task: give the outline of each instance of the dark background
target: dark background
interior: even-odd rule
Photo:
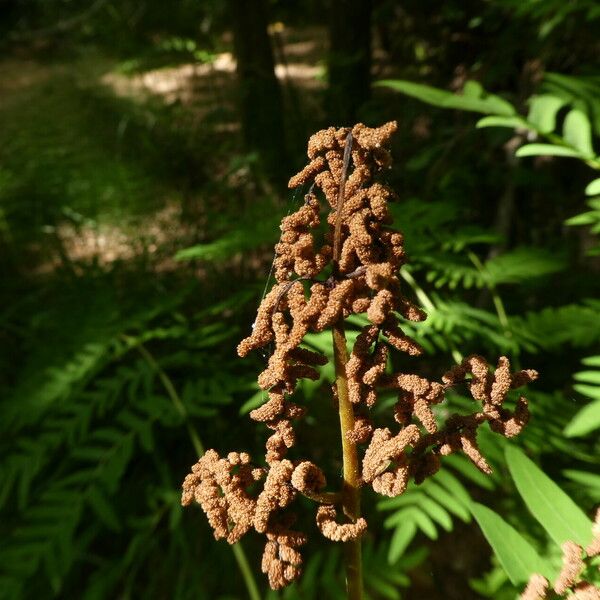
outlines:
[[[430,302],[428,323],[413,333],[429,350],[418,366],[423,374],[438,378],[459,354],[510,355],[515,365],[539,369],[541,377],[529,394],[533,416],[529,429],[516,441],[588,514],[600,500],[600,486],[578,484],[573,471],[599,473],[597,430],[567,439],[563,430],[594,391],[572,387],[583,358],[600,355],[600,264],[597,251],[600,216],[583,219],[590,226],[569,226],[565,221],[588,210],[584,188],[598,174],[593,163],[562,157],[515,158],[514,150],[525,138],[509,129],[477,129],[474,114],[436,108],[372,83],[384,79],[405,79],[460,93],[469,79],[510,101],[524,115],[530,98],[544,90],[551,72],[600,90],[600,10],[594,0],[380,1],[331,0],[327,2],[156,0],[0,0],[0,598],[247,598],[231,549],[223,542],[215,542],[200,509],[179,507],[180,484],[202,448],[247,450],[259,461],[267,432],[248,419],[247,412],[261,400],[254,382],[265,358],[237,359],[234,346],[248,333],[267,281],[281,217],[298,207],[302,195],[287,190],[286,180],[304,165],[307,137],[323,126],[398,121],[393,168],[385,177],[399,194],[394,225],[405,233],[419,300]],[[365,491],[369,529],[365,552],[365,577],[370,598],[514,598],[517,592],[506,580],[474,521],[449,507],[462,493],[492,507],[542,550],[548,542],[516,493],[502,456],[503,443],[486,434],[480,440],[496,472],[488,481],[459,460],[448,465],[461,493],[446,487],[428,514],[414,487],[400,506],[387,507]],[[243,545],[264,598],[338,598],[343,585],[339,548],[321,539],[307,516],[306,576],[299,587],[269,596],[259,567],[261,540],[249,534]],[[300,441],[331,474],[340,471],[336,424],[326,382],[302,388],[311,413],[299,433]],[[397,523],[413,519],[416,534],[401,558],[388,561],[390,541]],[[593,92],[579,103],[591,122],[596,151],[600,151],[600,96]]]

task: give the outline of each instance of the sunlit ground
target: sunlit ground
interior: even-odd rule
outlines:
[[[209,61],[192,61],[156,68],[127,69],[105,56],[94,54],[69,61],[42,63],[32,60],[6,59],[0,62],[0,75],[3,91],[0,101],[0,124],[21,120],[33,128],[28,134],[38,148],[28,148],[28,137],[16,141],[7,130],[8,147],[27,156],[46,156],[47,163],[32,166],[34,183],[38,182],[42,201],[31,210],[37,211],[35,234],[28,247],[39,258],[32,272],[47,273],[66,261],[105,265],[143,255],[150,258],[156,254],[156,269],[177,267],[171,256],[194,237],[181,213],[181,191],[175,182],[157,185],[133,164],[120,157],[120,141],[130,126],[131,115],[123,113],[105,133],[110,143],[95,140],[96,132],[88,128],[89,117],[79,117],[78,112],[87,95],[108,94],[124,101],[140,114],[150,132],[160,117],[161,106],[177,109],[169,117],[187,132],[192,141],[209,131],[226,139],[239,139],[239,124],[235,118],[235,61],[230,51],[212,55]],[[291,90],[300,97],[306,111],[316,110],[319,100],[315,94],[324,88],[322,58],[324,54],[324,32],[318,31],[298,32],[279,27],[276,36],[276,71],[285,95]],[[138,187],[153,195],[152,205],[134,215],[123,214],[118,208],[112,219],[105,203],[117,202],[125,206]],[[247,175],[244,165],[234,168],[224,164],[222,168],[233,190],[246,184]],[[58,198],[60,211],[67,218],[47,219],[46,209]],[[30,119],[27,107],[38,104],[42,95],[49,106]],[[50,171],[54,172],[50,198],[44,198],[43,180]],[[71,116],[59,123],[64,95],[69,97]],[[103,182],[92,181],[94,165],[105,172]],[[98,221],[87,210],[90,203],[102,220]],[[88,145],[98,146],[89,157],[85,153]],[[72,138],[83,146],[80,151],[73,150]],[[204,193],[197,203],[212,201]],[[47,127],[42,116],[43,111],[52,124]],[[8,202],[20,202],[18,195],[12,198],[9,193]],[[35,127],[44,128],[43,135],[36,135]],[[64,195],[56,187],[65,186]]]

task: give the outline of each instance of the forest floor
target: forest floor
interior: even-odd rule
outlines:
[[[217,197],[234,193],[247,182],[252,158],[242,154],[235,102],[235,62],[229,51],[213,55],[203,62],[190,60],[159,66],[157,56],[119,62],[94,50],[69,60],[8,57],[0,60],[0,79],[4,91],[0,98],[0,218],[5,222],[16,222],[35,271],[45,272],[64,262],[94,261],[106,265],[118,260],[127,260],[140,253],[157,254],[163,268],[173,268],[163,248],[172,253],[203,236],[197,227],[203,213],[227,200]],[[287,101],[306,123],[305,115],[317,112],[324,78],[316,57],[323,54],[315,40],[323,36],[295,36],[278,36],[281,61],[276,67]],[[187,226],[189,211],[194,212],[194,229]],[[2,234],[10,240],[11,232],[4,226]],[[225,183],[215,189],[214,180]]]

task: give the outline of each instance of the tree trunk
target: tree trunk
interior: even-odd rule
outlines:
[[[277,179],[283,178],[288,169],[284,130],[283,106],[281,90],[275,74],[273,53],[267,29],[268,24],[267,5],[265,0],[230,0],[234,39],[234,49],[236,56],[242,126],[245,144],[248,150],[257,152],[267,173]]]
[[[329,40],[330,44],[328,62],[329,81],[328,98],[328,112],[333,124],[340,126],[351,126],[357,119],[358,110],[369,99],[371,82],[370,74],[371,64],[371,22],[372,0],[330,0],[329,31]]]

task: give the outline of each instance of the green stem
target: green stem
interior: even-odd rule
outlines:
[[[231,546],[232,550],[240,571],[245,582],[248,594],[251,600],[262,600],[255,580],[242,545],[241,541],[239,541]]]
[[[354,428],[355,423],[353,407],[349,399],[346,366],[348,359],[343,317],[332,328],[336,385],[339,413],[343,460],[343,485],[341,497],[343,512],[352,523],[360,517],[360,473],[356,444],[348,435]],[[332,256],[333,267],[332,274],[335,280],[339,275],[339,263],[342,247],[342,214],[345,197],[345,187],[350,162],[353,139],[351,131],[347,136],[345,144],[342,172],[338,192]],[[346,590],[348,600],[363,600],[363,588],[361,546],[361,541],[359,537],[345,543]]]
[[[512,337],[512,333],[510,329],[510,325],[504,305],[495,285],[491,282],[489,282],[485,276],[485,267],[477,255],[473,251],[468,251],[468,257],[484,278],[486,286],[492,297],[493,302],[497,315],[507,337]]]
[[[204,446],[196,429],[189,420],[189,415],[171,379],[167,374],[160,366],[153,356],[142,343],[128,336],[122,335],[122,339],[124,340],[137,350],[148,364],[157,374],[175,408],[184,420],[191,442],[199,457],[205,453]],[[236,561],[245,583],[248,594],[251,600],[261,600],[260,594],[241,542],[241,540],[231,546]]]
[[[343,458],[343,477],[342,504],[345,515],[354,523],[360,516],[360,474],[356,444],[347,434],[354,429],[355,420],[353,407],[349,399],[346,371],[346,365],[348,358],[343,320],[332,328],[337,395],[339,407],[339,412]],[[361,540],[358,538],[345,543],[346,588],[348,600],[362,600],[363,594],[362,562],[361,555]]]
[[[433,312],[436,310],[436,306],[426,293],[418,284],[409,271],[404,268],[400,269],[400,275],[409,285],[413,290],[417,298],[420,302],[429,312]],[[462,363],[463,357],[451,338],[447,334],[442,334],[445,338],[450,348],[452,357],[457,364]]]
[[[299,493],[309,499],[322,504],[339,504],[342,500],[342,494],[338,492],[313,492],[306,490]]]
[[[137,350],[148,364],[157,374],[176,410],[184,420],[191,442],[199,457],[203,455],[205,450],[197,431],[193,425],[189,420],[189,416],[185,407],[174,386],[172,381],[166,373],[160,366],[149,351],[145,347],[142,343],[138,343],[135,339],[130,338],[126,338],[130,343],[134,343]]]

